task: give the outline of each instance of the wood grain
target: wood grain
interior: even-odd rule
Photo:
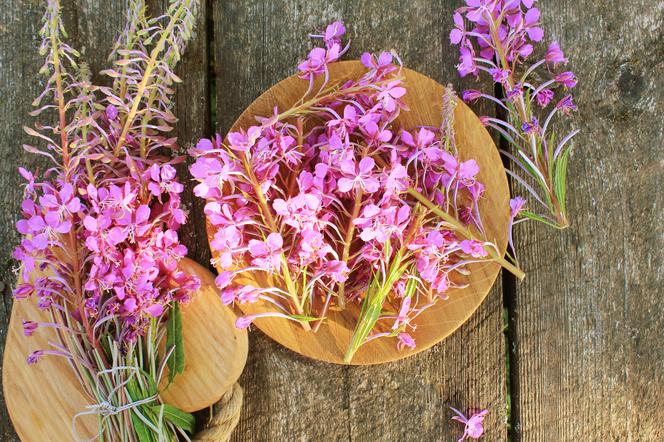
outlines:
[[[77,438],[72,426],[72,419],[78,413],[84,411],[94,401],[84,394],[72,370],[63,358],[46,356],[33,366],[27,366],[26,358],[33,350],[50,348],[49,342],[58,342],[53,329],[38,329],[32,337],[23,336],[22,320],[27,318],[40,322],[48,322],[50,318],[47,312],[40,310],[36,304],[36,298],[18,302],[13,306],[3,361],[3,385],[6,403],[16,430],[24,442],[51,440],[63,441]],[[183,334],[186,357],[185,372],[176,377],[172,385],[168,386],[166,374],[160,386],[162,401],[189,412],[203,409],[218,401],[226,390],[237,381],[243,369],[247,356],[247,332],[234,328],[235,314],[222,304],[212,274],[206,269],[192,261],[186,259],[181,262],[181,269],[185,272],[197,275],[201,280],[201,287],[190,304],[182,307]],[[77,421],[78,436],[88,439],[98,432],[97,416],[87,416]]]
[[[441,301],[418,317],[417,328],[412,334],[417,344],[416,350],[399,352],[393,339],[376,339],[362,346],[350,363],[356,365],[369,365],[398,360],[428,349],[452,333],[474,312],[490,290],[500,270],[497,263],[476,263],[469,266],[470,276],[461,282],[467,287],[450,291],[448,300]],[[509,218],[509,189],[501,158],[490,136],[475,114],[462,101],[457,100],[455,111],[456,144],[463,159],[476,159],[480,169],[478,180],[484,184],[487,190],[480,202],[480,212],[487,215],[483,220],[487,238],[495,241],[502,255],[506,249]],[[312,359],[341,364],[360,312],[360,303],[353,303],[342,311],[330,311],[323,327],[317,333],[309,333],[298,324],[278,318],[262,318],[256,321],[257,327],[270,337],[288,348]],[[404,69],[402,73],[407,91],[404,100],[410,110],[402,113],[393,125],[411,130],[421,126],[439,127],[442,123],[442,97],[445,90],[443,86],[430,78],[409,69]],[[276,84],[251,103],[234,124],[230,131],[245,130],[255,123],[255,116],[270,116],[276,107],[283,112],[299,102],[310,85],[294,74]],[[342,84],[349,80],[357,80],[368,70],[358,61],[342,61],[329,66],[330,84]],[[245,315],[275,310],[269,303],[239,305]],[[240,275],[238,283],[261,287],[264,282],[253,273]],[[208,238],[211,242],[218,230],[208,222]],[[314,90],[319,89],[321,81],[317,81]]]
[[[371,367],[345,367],[315,362],[297,355],[275,343],[258,331],[250,335],[250,355],[241,382],[246,394],[242,417],[232,439],[236,441],[326,440],[399,441],[457,441],[462,431],[461,426],[450,421],[451,413],[447,406],[474,407],[487,406],[492,409],[485,422],[488,440],[505,440],[507,432],[506,417],[506,370],[502,315],[502,287],[498,284],[468,322],[438,346],[402,361]],[[312,46],[306,38],[307,33],[318,31],[334,19],[344,19],[353,42],[348,59],[356,58],[365,50],[375,51],[395,48],[403,58],[405,65],[442,83],[449,81],[459,87],[482,87],[468,79],[460,84],[454,68],[458,57],[454,48],[449,47],[448,34],[455,2],[422,1],[288,1],[215,2],[213,18],[217,120],[217,129],[224,134],[242,111],[257,97],[278,80],[294,73],[296,64]]]
[[[15,282],[15,277],[11,270],[16,264],[11,256],[12,249],[18,244],[18,236],[14,226],[18,218],[23,189],[18,185],[23,181],[17,173],[16,167],[20,164],[33,168],[38,165],[44,166],[46,162],[26,153],[21,148],[21,144],[31,141],[21,128],[26,124],[27,115],[31,108],[32,97],[36,97],[40,91],[40,85],[35,76],[42,62],[37,52],[38,44],[36,38],[42,13],[42,5],[37,2],[12,0],[4,3],[0,11],[0,186],[0,288],[2,299],[0,306],[0,338],[4,344],[12,306],[11,290]],[[18,440],[4,403],[4,393],[0,392],[2,405],[0,409],[0,441],[14,441]]]
[[[660,305],[664,287],[664,192],[664,135],[661,122],[664,111],[664,15],[663,3],[641,0],[598,2],[591,0],[543,0],[539,2],[549,39],[558,39],[580,81],[575,92],[580,111],[575,115],[581,131],[570,164],[569,211],[573,225],[561,233],[530,223],[516,231],[517,251],[528,275],[524,283],[517,285],[510,327],[515,330],[516,371],[513,384],[515,440],[532,441],[664,441],[664,409],[664,312]]]

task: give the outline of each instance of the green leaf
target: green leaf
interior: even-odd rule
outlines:
[[[296,315],[289,315],[289,317],[298,321],[305,322],[314,321],[318,321],[325,318],[308,316],[304,315],[300,315],[294,314]]]
[[[130,414],[131,415],[132,425],[135,432],[138,437],[139,442],[153,442],[152,432],[151,431],[138,416],[133,410]]]
[[[146,396],[147,397],[153,396],[157,394],[158,392],[158,388],[157,384],[155,380],[149,373],[142,369],[140,369],[140,371],[143,376],[147,381],[148,386],[147,384],[148,390]]]
[[[152,411],[158,415],[163,407],[163,416],[165,420],[182,429],[190,433],[192,433],[195,427],[195,419],[193,415],[185,412],[173,406],[166,404],[161,405],[156,405],[151,407]]]
[[[524,210],[520,212],[520,216],[537,221],[554,228],[560,229],[560,228],[556,223],[545,217],[537,214],[536,213],[525,210]]]
[[[555,162],[555,175],[554,184],[556,196],[560,205],[562,212],[566,212],[565,200],[566,196],[566,189],[567,167],[570,149],[566,149]]]
[[[172,383],[176,375],[184,372],[185,364],[185,358],[182,328],[182,322],[180,310],[178,303],[174,303],[167,325],[167,333],[166,350],[169,351],[174,347],[174,349],[168,359],[167,364],[169,371],[169,384]]]

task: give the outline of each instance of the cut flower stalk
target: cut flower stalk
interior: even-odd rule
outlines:
[[[41,177],[20,167],[19,172],[27,181],[17,229],[23,237],[13,256],[21,262],[14,298],[30,298],[51,317],[49,321],[23,320],[24,335],[30,336],[45,328],[54,329],[57,341],[28,355],[28,364],[37,364],[42,357],[54,355],[67,359],[84,392],[96,402],[74,418],[74,434],[78,437],[76,421],[87,413],[99,416],[99,437],[108,440],[128,441],[157,439],[171,441],[193,430],[193,417],[163,402],[156,387],[168,366],[170,380],[184,369],[184,354],[179,305],[188,301],[200,284],[199,278],[183,273],[177,266],[188,250],[179,241],[177,230],[187,219],[179,204],[183,185],[177,181],[174,165],[181,160],[163,155],[175,147],[175,139],[165,137],[176,120],[170,109],[172,84],[180,80],[172,72],[192,31],[197,5],[195,0],[171,0],[166,13],[155,19],[147,18],[144,0],[130,0],[126,27],[115,46],[112,69],[104,71],[114,82],[109,87],[93,86],[88,66],[78,62],[79,53],[62,41],[65,34],[58,0],[48,0],[43,21],[40,52],[47,57],[40,73],[47,76],[45,91],[32,103],[38,108],[30,115],[43,117],[51,107],[57,110],[58,123],[40,122],[25,131],[43,143],[42,147],[24,145],[26,151],[48,157],[54,165]],[[164,356],[157,350],[167,327],[169,331]]]

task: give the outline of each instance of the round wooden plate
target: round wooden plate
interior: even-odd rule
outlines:
[[[487,295],[499,272],[500,266],[494,263],[479,263],[470,266],[471,274],[468,287],[450,291],[448,300],[440,301],[417,318],[417,330],[412,334],[417,344],[416,350],[408,351],[397,351],[395,339],[388,338],[376,339],[362,346],[350,364],[359,365],[377,364],[401,359],[429,348],[451,334],[470,317]],[[456,142],[462,159],[474,158],[480,166],[478,178],[486,187],[485,196],[479,203],[488,239],[495,241],[502,253],[506,251],[509,216],[509,192],[507,178],[498,152],[490,136],[476,115],[461,101],[457,100],[455,115]],[[343,311],[331,311],[325,324],[315,333],[305,331],[295,322],[274,318],[261,318],[256,321],[256,326],[277,342],[298,353],[317,360],[341,364],[359,312],[359,305],[350,305]],[[439,127],[442,122],[442,98],[444,87],[430,78],[409,69],[404,69],[407,92],[404,99],[411,111],[403,112],[396,123],[409,130],[423,125]],[[255,124],[254,116],[270,116],[275,106],[285,110],[299,100],[308,87],[308,82],[292,76],[278,83],[255,100],[241,115],[232,127],[231,132]],[[366,70],[359,61],[336,62],[329,66],[331,82],[359,78]],[[239,306],[245,314],[267,311],[267,307],[259,303]],[[259,286],[250,275],[243,275],[244,282]],[[214,237],[214,229],[208,221],[208,239]]]
[[[14,426],[21,440],[28,442],[76,440],[72,430],[72,420],[75,414],[85,410],[92,402],[81,390],[78,382],[67,362],[62,358],[54,356],[45,356],[36,365],[28,366],[26,360],[27,355],[34,350],[48,348],[48,341],[55,341],[55,336],[51,329],[40,329],[31,337],[23,336],[22,319],[47,321],[47,314],[36,306],[36,302],[32,300],[14,301],[5,348],[2,373],[5,400]],[[205,408],[216,402],[238,379],[245,365],[248,349],[247,332],[234,328],[235,314],[222,304],[212,274],[206,269],[191,260],[183,259],[180,266],[185,272],[195,274],[201,279],[201,287],[191,302],[182,308],[183,334],[185,345],[185,372],[176,377],[173,384],[162,392],[164,402],[190,412]],[[89,415],[77,420],[77,427],[80,437],[93,437],[98,431],[97,417]],[[166,388],[165,381],[161,387]]]

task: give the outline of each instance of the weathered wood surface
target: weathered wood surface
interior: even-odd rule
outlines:
[[[662,124],[664,105],[664,4],[660,1],[640,0],[601,2],[591,0],[543,0],[539,2],[548,36],[560,40],[580,80],[577,92],[579,136],[569,168],[571,228],[559,234],[531,224],[517,230],[516,245],[529,277],[516,288],[510,325],[514,330],[516,363],[512,386],[516,440],[643,441],[664,440],[664,401],[664,314],[660,303],[664,292],[664,191],[664,136]]]
[[[511,420],[515,440],[662,440],[664,369],[664,318],[657,302],[663,292],[663,133],[660,115],[664,114],[664,16],[661,2],[642,0],[598,2],[591,0],[541,0],[548,37],[559,38],[581,80],[578,90],[579,124],[583,129],[572,158],[569,196],[573,226],[562,234],[529,224],[516,232],[521,263],[529,275],[515,290],[509,281],[504,296],[510,319],[510,371],[507,367],[503,329],[503,285],[498,284],[468,323],[441,344],[406,361],[375,367],[349,368],[313,362],[280,347],[258,332],[250,334],[250,358],[241,382],[246,394],[243,413],[233,441],[293,440],[456,440],[462,427],[450,423],[447,405],[490,408],[486,440],[508,439],[507,403],[511,396]],[[197,37],[177,71],[186,80],[177,93],[178,134],[183,147],[214,129],[224,132],[249,103],[275,82],[293,73],[295,64],[311,46],[305,36],[334,19],[344,18],[353,39],[352,57],[364,50],[398,49],[406,65],[442,82],[462,87],[454,71],[457,56],[447,39],[453,9],[463,1],[438,1],[208,0],[199,21]],[[29,140],[20,127],[29,121],[30,102],[40,89],[35,73],[41,62],[36,50],[42,2],[35,0],[5,0],[0,13],[0,279],[4,297],[0,310],[0,331],[3,342],[11,304],[11,250],[18,240],[13,228],[21,198],[16,165],[37,165],[19,146]],[[95,71],[103,67],[112,42],[123,21],[124,2],[97,0],[63,1],[70,35]],[[200,203],[191,203],[191,227],[183,234],[194,259],[204,264],[209,258]],[[4,406],[0,406],[0,440],[17,440]]]

